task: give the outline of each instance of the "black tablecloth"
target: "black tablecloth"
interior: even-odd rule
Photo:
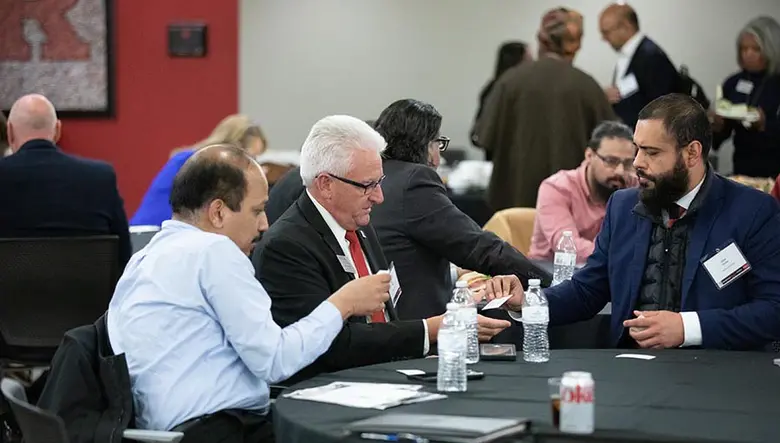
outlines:
[[[448,399],[393,408],[386,411],[351,408],[279,397],[274,406],[274,423],[278,442],[306,442],[353,441],[345,438],[341,430],[346,423],[387,412],[419,413],[530,418],[537,429],[550,429],[551,418],[547,378],[560,375],[566,370],[583,370],[592,372],[596,385],[596,437],[617,437],[617,441],[634,441],[641,436],[657,441],[668,441],[663,438],[696,441],[780,442],[780,367],[772,365],[772,354],[692,350],[640,351],[658,356],[653,360],[616,359],[617,350],[553,350],[550,362],[543,364],[524,363],[521,356],[517,362],[480,362],[472,367],[487,374],[483,380],[468,382],[468,392],[450,395]],[[352,369],[333,374],[327,374],[299,384],[290,389],[323,385],[335,381],[391,382],[410,383],[396,369],[436,370],[437,359],[421,359]],[[436,390],[432,383],[428,389]]]

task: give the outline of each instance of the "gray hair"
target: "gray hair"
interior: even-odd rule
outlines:
[[[346,175],[351,167],[352,155],[354,151],[361,149],[373,150],[381,154],[387,146],[384,138],[370,126],[362,120],[347,115],[332,115],[324,118],[315,123],[301,148],[300,165],[300,172],[303,183],[306,187],[310,186],[316,177],[323,173],[328,173],[341,176]]]
[[[780,25],[774,18],[767,16],[760,16],[750,21],[740,32],[737,39],[737,57],[738,63],[741,67],[740,40],[742,35],[747,33],[753,35],[757,40],[762,53],[767,61],[768,71],[771,75],[780,73]]]

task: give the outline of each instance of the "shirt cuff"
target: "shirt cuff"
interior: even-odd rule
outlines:
[[[681,347],[696,346],[700,346],[702,343],[702,334],[699,316],[696,312],[681,312],[680,314],[682,319],[684,331],[684,341]]]
[[[423,352],[423,356],[427,356],[430,350],[430,342],[429,338],[427,322],[424,320],[422,320],[424,328],[424,341]]]
[[[518,322],[522,322],[522,314],[521,312],[517,312],[507,309],[506,311],[510,317],[511,318],[516,321]]]
[[[452,263],[450,263],[450,273],[452,285],[453,289],[458,279],[458,270],[457,266]]]

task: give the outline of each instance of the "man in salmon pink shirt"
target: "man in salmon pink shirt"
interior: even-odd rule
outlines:
[[[539,187],[536,210],[536,214],[529,257],[536,259],[552,260],[559,240],[565,231],[572,231],[577,249],[577,263],[583,263],[594,250],[594,241],[600,229],[606,210],[606,204],[610,196],[617,190],[636,185],[636,179],[632,163],[636,153],[632,130],[622,122],[606,121],[595,127],[585,153],[585,159],[579,167],[573,170],[562,170],[544,180]]]

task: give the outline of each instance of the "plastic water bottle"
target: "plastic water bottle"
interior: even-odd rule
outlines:
[[[473,364],[479,362],[479,351],[477,309],[473,299],[473,295],[465,281],[458,281],[450,303],[456,303],[460,308],[459,312],[464,323],[467,329],[468,337],[467,354],[466,358],[467,364]]]
[[[556,285],[566,280],[570,280],[575,270],[577,255],[576,245],[574,241],[572,231],[564,231],[558,243],[554,257],[554,264],[552,285]]]
[[[522,318],[524,330],[523,351],[523,357],[526,362],[548,362],[550,357],[548,333],[549,313],[548,302],[540,287],[540,280],[536,279],[529,279],[529,288],[524,297],[522,308]]]
[[[460,314],[461,307],[455,303],[447,303],[447,309],[438,332],[438,359],[437,390],[445,392],[465,392],[467,388],[467,366],[466,362],[467,340],[467,331]]]

